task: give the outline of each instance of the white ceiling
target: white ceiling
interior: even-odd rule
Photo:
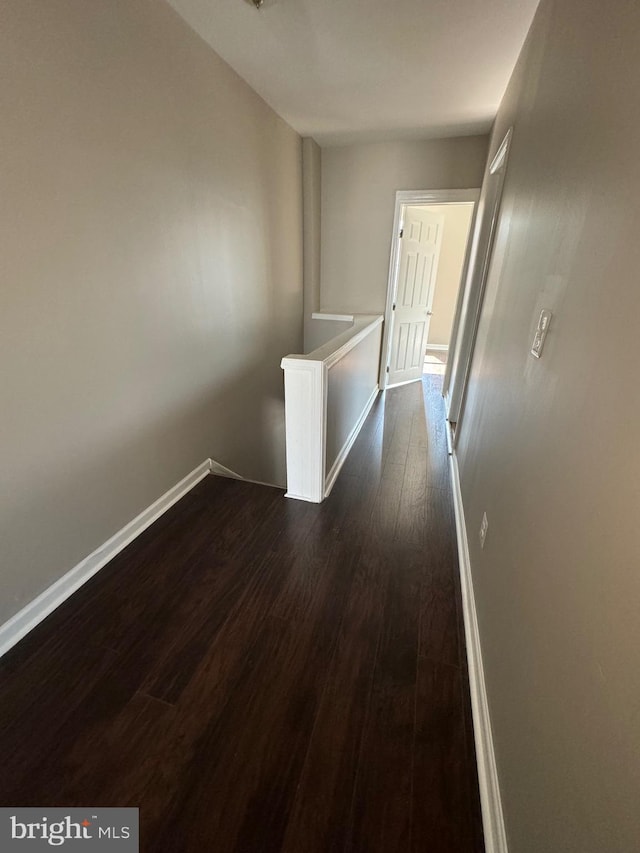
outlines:
[[[487,132],[493,120],[539,0],[266,0],[259,11],[247,0],[168,0],[177,11],[294,129],[304,136],[312,136],[322,145],[383,139],[439,137]]]

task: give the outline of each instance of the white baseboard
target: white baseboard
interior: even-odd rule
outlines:
[[[4,654],[102,568],[122,550],[174,504],[211,472],[211,460],[207,459],[135,518],[63,576],[56,581],[0,627],[0,657]]]
[[[465,632],[476,753],[486,853],[508,853],[507,843],[494,748],[484,674],[467,536],[457,460],[455,453],[450,456],[451,475],[454,498]]]
[[[426,343],[426,350],[439,351],[444,352],[448,352],[449,348],[449,344],[434,344]]]
[[[224,466],[211,458],[210,463],[211,474],[238,480],[243,480],[244,478],[240,475]]]
[[[239,480],[245,482],[272,488],[282,489],[283,487],[275,484],[246,478],[217,462],[216,460],[210,459],[211,472],[213,475],[220,476],[225,478]]]
[[[286,491],[284,497],[289,498],[293,500],[298,500],[316,504],[319,502],[308,496],[303,495],[299,495],[295,493]]]
[[[344,445],[325,480],[325,498],[329,495],[337,477],[373,405],[380,390],[377,383],[361,414],[357,422]]]

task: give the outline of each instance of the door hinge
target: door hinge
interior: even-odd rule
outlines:
[[[389,366],[387,366],[386,368],[386,372],[388,375],[389,371]]]
[[[396,305],[394,302],[392,306],[392,311],[395,311],[396,309]]]
[[[400,230],[399,237],[400,239],[403,238],[404,229],[402,227]]]

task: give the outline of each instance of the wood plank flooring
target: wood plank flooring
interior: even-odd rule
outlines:
[[[0,661],[0,805],[139,806],[141,819],[141,849],[150,853],[338,853],[481,853],[483,847],[464,646],[453,516],[439,376],[425,376],[422,382],[391,390],[378,398],[328,500],[320,506],[286,500],[280,490],[212,477],[203,481]]]

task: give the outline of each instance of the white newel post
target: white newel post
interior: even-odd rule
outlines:
[[[327,368],[323,362],[309,360],[302,356],[291,355],[282,359],[281,366],[284,371],[285,395],[287,486],[287,497],[319,503],[324,499],[325,485]]]

